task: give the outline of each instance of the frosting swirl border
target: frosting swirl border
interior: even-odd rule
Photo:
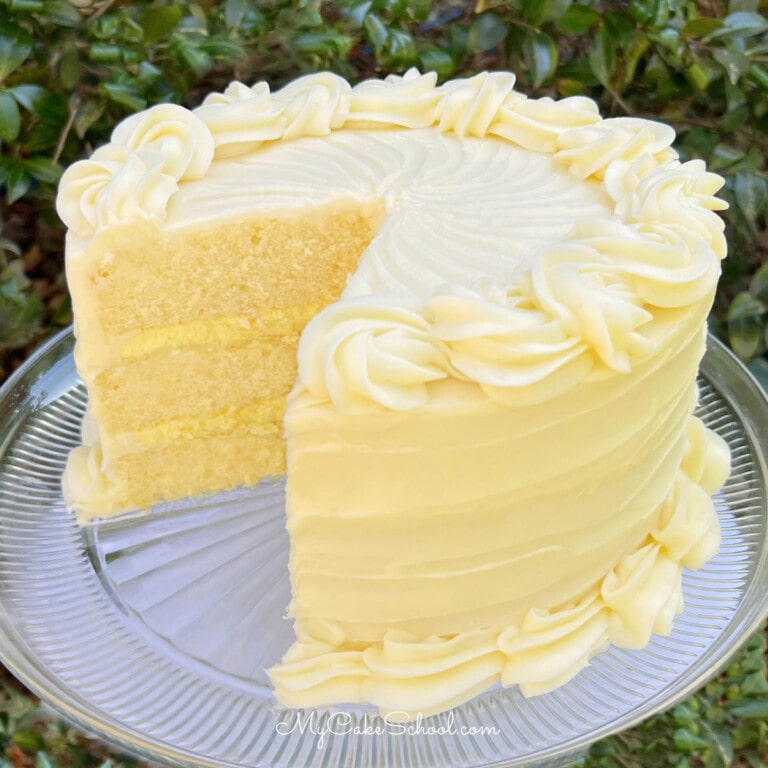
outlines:
[[[326,71],[302,77],[272,94],[264,81],[251,87],[235,82],[222,94],[212,94],[194,111],[164,103],[127,118],[113,131],[112,142],[68,169],[62,178],[57,203],[59,213],[75,237],[90,239],[101,227],[141,216],[163,221],[169,202],[181,183],[202,178],[216,160],[257,152],[263,144],[363,127],[373,130],[427,128],[461,137],[484,137],[552,156],[569,175],[602,183],[614,203],[614,220],[583,220],[573,227],[568,243],[543,253],[535,264],[520,265],[509,286],[496,287],[491,293],[506,292],[507,319],[492,336],[449,342],[451,374],[475,379],[489,396],[513,402],[530,401],[530,384],[549,381],[548,392],[559,394],[597,368],[619,373],[631,370],[634,360],[653,351],[647,332],[655,308],[682,308],[711,300],[726,249],[723,222],[716,212],[727,206],[716,194],[724,179],[706,170],[701,160],[681,163],[672,145],[674,130],[662,123],[636,118],[602,118],[594,101],[581,97],[560,100],[528,98],[514,90],[515,76],[507,72],[486,72],[437,84],[437,75],[410,70],[403,75],[364,81],[352,87],[342,78]],[[429,298],[422,309],[429,327],[419,329],[402,348],[443,347],[441,316],[434,319],[432,309],[446,302]],[[392,403],[421,402],[387,388],[368,387],[364,407],[392,407]],[[495,353],[519,366],[521,346],[528,352],[522,366],[526,377],[504,375],[485,364],[492,346]],[[474,285],[466,302],[498,318],[499,301],[482,285]],[[535,333],[555,330],[551,341],[529,345],[530,328],[518,336],[524,306],[527,320],[537,317]],[[344,380],[363,380],[368,374],[353,364],[343,371]],[[362,407],[360,397],[346,398],[352,410]],[[387,307],[387,297],[371,297],[369,301]],[[360,306],[361,322],[370,310]]]

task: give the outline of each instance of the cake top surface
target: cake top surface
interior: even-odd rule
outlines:
[[[372,407],[409,408],[425,400],[428,382],[448,377],[476,381],[489,396],[512,400],[546,379],[555,394],[596,371],[629,371],[633,359],[653,353],[655,316],[662,310],[709,306],[725,251],[722,219],[714,212],[726,206],[715,195],[723,180],[697,160],[682,163],[671,146],[675,131],[661,123],[635,118],[601,119],[594,101],[581,97],[529,99],[515,90],[512,73],[486,73],[437,85],[436,75],[411,72],[353,86],[330,72],[307,75],[272,94],[265,82],[248,87],[238,82],[209,97],[195,111],[164,103],[128,118],[115,129],[111,143],[66,170],[56,205],[68,228],[72,255],[83,251],[96,233],[141,216],[170,227],[250,208],[264,200],[274,209],[382,199],[387,215],[341,301],[319,314],[306,330],[300,354],[300,378],[319,398],[330,398],[343,410]],[[398,361],[403,374],[394,390],[373,382],[374,369],[339,374],[344,382],[364,381],[363,390],[350,393],[329,386],[335,362],[366,346],[378,353],[361,356],[375,366]]]

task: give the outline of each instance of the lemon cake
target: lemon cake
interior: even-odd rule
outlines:
[[[715,555],[720,535],[712,499],[730,471],[727,447],[694,416],[697,371],[705,348],[706,322],[726,248],[717,192],[723,182],[699,161],[681,162],[671,146],[675,132],[661,123],[629,118],[603,119],[588,98],[530,99],[516,91],[510,73],[487,73],[438,85],[436,75],[414,72],[356,85],[326,72],[300,78],[278,91],[235,83],[194,110],[160,104],[119,124],[110,143],[66,171],[57,206],[68,227],[67,272],[75,312],[76,363],[90,395],[82,445],[72,452],[64,478],[65,499],[82,522],[285,474],[295,643],[270,673],[278,701],[292,708],[365,701],[407,717],[443,711],[500,682],[534,695],[565,683],[607,644],[642,648],[653,632],[667,633],[682,606],[681,574]]]

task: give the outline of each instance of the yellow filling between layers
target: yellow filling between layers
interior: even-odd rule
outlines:
[[[285,398],[296,380],[298,339],[307,321],[340,295],[377,226],[378,207],[362,205],[359,210],[328,209],[261,220],[249,218],[209,227],[190,227],[168,232],[147,219],[108,229],[97,236],[88,251],[70,260],[69,273],[76,313],[76,357],[79,371],[89,388],[89,417],[84,429],[84,445],[74,451],[65,476],[65,496],[81,521],[138,509],[166,500],[250,484],[285,473],[285,445],[282,427]]]

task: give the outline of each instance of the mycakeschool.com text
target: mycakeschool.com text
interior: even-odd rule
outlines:
[[[453,712],[448,712],[438,717],[425,718],[419,713],[414,717],[405,712],[391,712],[383,716],[365,714],[361,715],[342,711],[327,712],[311,711],[286,712],[275,726],[276,732],[280,735],[296,734],[315,736],[317,740],[316,747],[321,750],[328,744],[329,738],[351,736],[356,737],[389,735],[410,737],[421,736],[494,736],[501,734],[496,726],[457,724]]]

